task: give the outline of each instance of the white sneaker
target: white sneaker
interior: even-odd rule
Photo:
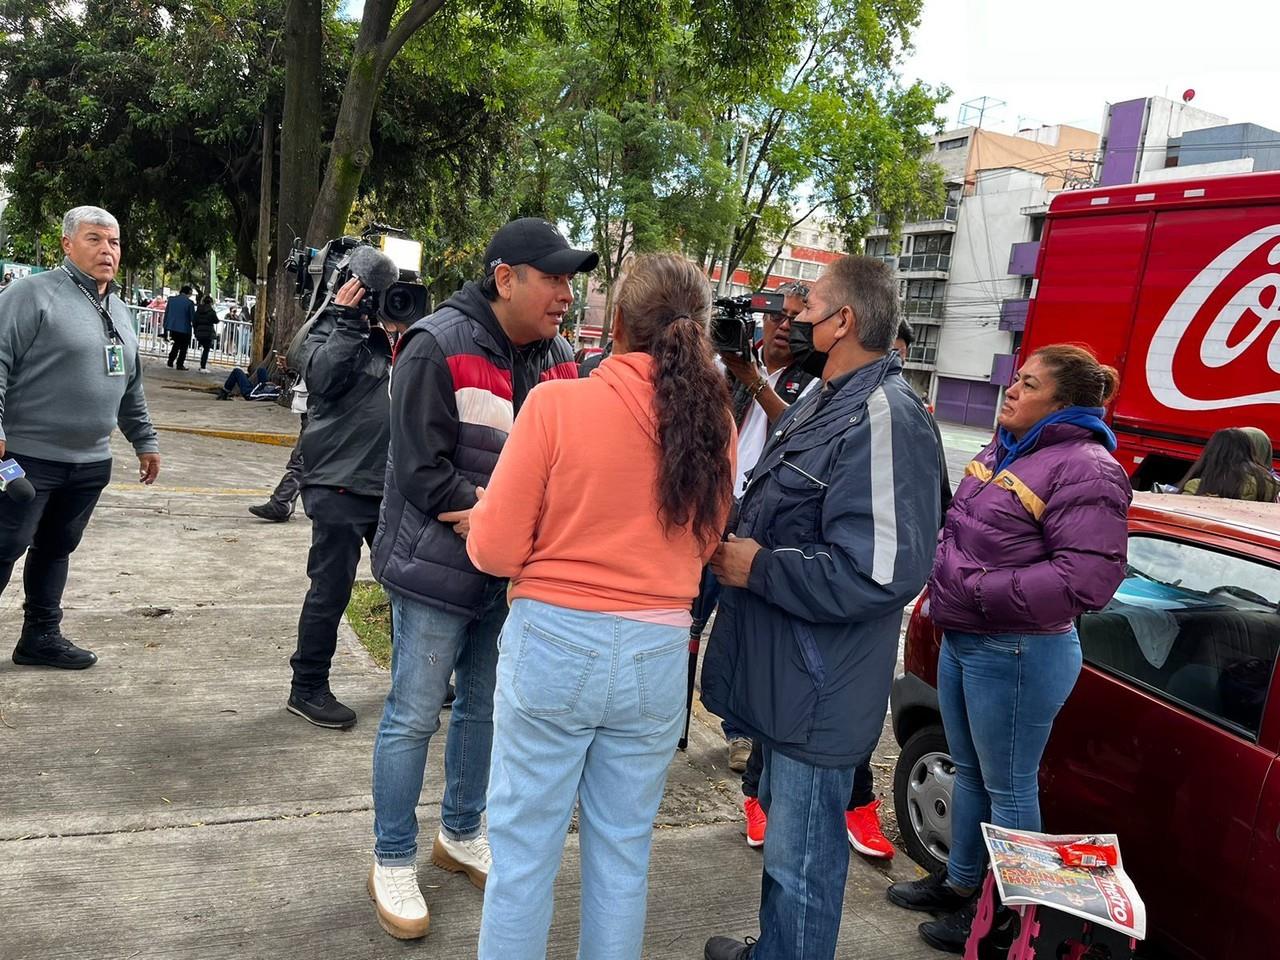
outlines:
[[[393,867],[382,866],[375,863],[369,872],[368,883],[369,893],[374,902],[379,923],[386,932],[397,939],[415,939],[423,937],[427,934],[430,922],[429,910],[418,884],[416,865]]]
[[[440,831],[435,840],[432,852],[432,862],[437,866],[448,871],[465,873],[477,888],[484,889],[492,861],[492,855],[487,836],[482,833],[468,840],[454,840],[447,837]]]

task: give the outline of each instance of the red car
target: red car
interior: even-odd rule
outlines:
[[[1118,833],[1125,865],[1147,903],[1151,945],[1177,958],[1280,957],[1280,682],[1273,679],[1280,639],[1280,505],[1137,493],[1130,514],[1127,576],[1107,609],[1081,617],[1078,625],[1085,666],[1056,723],[1039,774],[1046,832]],[[954,774],[937,704],[936,671],[942,632],[929,621],[927,593],[913,611],[906,639],[905,672],[894,682],[892,725],[901,750],[895,773],[895,807],[908,853],[927,869],[942,868],[950,845],[950,805]]]

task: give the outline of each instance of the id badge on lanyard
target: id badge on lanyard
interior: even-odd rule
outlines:
[[[111,343],[104,347],[107,376],[118,377],[126,375],[125,364],[125,357],[123,345],[119,343]]]

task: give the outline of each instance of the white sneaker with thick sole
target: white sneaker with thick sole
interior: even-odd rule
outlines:
[[[379,923],[384,930],[393,937],[404,940],[422,938],[428,933],[430,922],[429,910],[418,884],[416,865],[393,867],[382,866],[375,863],[369,872],[368,889],[375,906]]]
[[[447,837],[441,832],[437,834],[432,851],[432,861],[436,866],[451,872],[465,873],[473,884],[481,890],[485,889],[487,877],[492,861],[492,855],[487,836],[482,833],[468,840],[454,840]]]

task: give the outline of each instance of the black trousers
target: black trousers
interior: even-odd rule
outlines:
[[[174,366],[176,361],[176,367],[184,367],[191,340],[191,332],[181,333],[174,331],[170,331],[171,348],[168,357],[168,365]]]
[[[337,631],[350,598],[358,567],[362,543],[372,544],[377,527],[380,498],[354,494],[332,487],[307,486],[302,489],[303,508],[312,521],[313,535],[307,570],[311,583],[305,598],[298,626],[298,644],[290,662],[293,670],[292,691],[305,698],[327,689],[332,658],[336,648]]]
[[[26,553],[24,580],[25,595],[23,636],[39,636],[56,630],[62,619],[61,603],[67,580],[70,554],[77,548],[102,491],[110,480],[112,465],[111,459],[81,464],[44,460],[9,451],[5,454],[19,462],[36,491],[35,499],[24,504],[0,493],[0,594],[8,585],[15,562]]]
[[[300,493],[303,474],[303,463],[301,441],[307,422],[307,415],[302,413],[300,431],[283,475],[270,497],[269,501],[292,510],[295,501]]]
[[[200,339],[197,342],[201,350],[200,361],[200,369],[206,369],[209,355],[212,345],[212,339]]]
[[[852,810],[870,803],[875,799],[873,776],[869,760],[855,768],[853,787],[847,809]],[[751,752],[742,780],[742,791],[745,797],[758,797],[760,780],[763,767],[763,751],[759,741],[753,739]]]

